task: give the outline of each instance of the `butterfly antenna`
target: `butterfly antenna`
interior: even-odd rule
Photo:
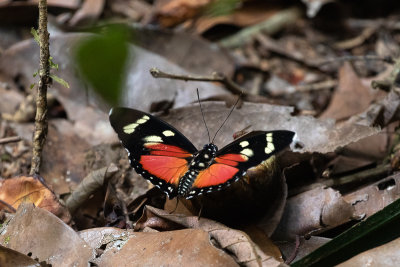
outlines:
[[[201,102],[199,96],[199,91],[197,87],[197,95],[200,108],[203,120],[204,123],[206,128],[210,144],[211,142],[211,140],[209,130],[206,123],[203,111],[201,104]]]
[[[224,125],[232,113],[238,103],[240,99],[242,94],[241,93],[238,97],[237,101],[236,102],[230,111],[228,115],[222,124],[216,132],[211,142],[212,144],[214,141],[214,140],[216,137],[218,133]]]

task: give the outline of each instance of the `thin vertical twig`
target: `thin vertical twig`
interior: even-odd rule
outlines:
[[[39,80],[37,88],[36,105],[35,130],[33,137],[33,150],[30,173],[31,175],[38,174],[40,169],[43,146],[46,138],[48,129],[47,112],[47,100],[46,96],[47,92],[47,88],[50,81],[49,74],[50,76],[50,69],[49,60],[50,56],[49,45],[49,34],[47,28],[47,0],[39,0],[39,22],[38,29],[40,52],[40,57]]]

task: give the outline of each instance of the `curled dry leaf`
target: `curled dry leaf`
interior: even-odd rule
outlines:
[[[0,244],[0,266],[40,266],[38,262],[23,254],[15,250],[10,249],[2,246]]]
[[[93,257],[93,251],[79,236],[75,231],[51,213],[43,209],[33,206],[33,204],[22,204],[19,208],[13,218],[3,224],[0,234],[0,244],[9,248],[16,250],[26,255],[29,254],[34,258],[40,261],[45,261],[53,266],[87,266],[88,262]]]
[[[118,169],[114,164],[110,164],[110,166],[99,169],[92,172],[82,180],[82,181],[78,186],[71,194],[66,201],[66,205],[69,211],[73,214],[81,205],[83,203],[97,190],[103,186],[105,181],[106,181],[116,173]]]
[[[214,221],[194,216],[174,215],[153,207],[147,206],[144,214],[137,224],[137,229],[144,229],[153,218],[161,218],[161,221],[168,221],[188,228],[201,229],[207,232],[210,238],[214,239],[220,248],[225,250],[232,254],[236,262],[242,265],[249,266],[278,266],[282,263],[269,255],[264,254],[262,250],[242,231],[234,230]]]
[[[286,207],[280,223],[273,237],[278,240],[293,240],[296,235],[302,235],[309,234],[313,232],[318,232],[329,229],[347,222],[353,217],[354,209],[351,204],[346,202],[338,191],[328,188],[320,187],[300,194],[288,199]]]
[[[22,176],[10,179],[2,180],[0,182],[0,200],[4,203],[10,204],[16,211],[21,204],[22,203],[32,203],[36,206],[45,209],[59,217],[63,220],[67,222],[70,220],[70,216],[68,212],[65,207],[61,205],[59,201],[57,196],[45,185],[40,178]],[[0,204],[1,209],[7,208]]]
[[[399,248],[400,244],[400,237],[388,243],[372,249],[364,252],[336,266],[344,267],[371,266],[385,266],[389,267],[394,266],[398,266],[400,259],[400,252]]]

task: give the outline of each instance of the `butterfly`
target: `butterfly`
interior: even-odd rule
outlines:
[[[179,131],[164,121],[142,111],[126,108],[114,108],[110,110],[109,117],[112,126],[126,150],[131,164],[135,171],[167,194],[170,199],[179,196],[189,199],[195,196],[224,188],[244,176],[249,168],[254,167],[291,144],[295,135],[292,131],[283,130],[273,131],[254,131],[241,137],[219,150],[216,145],[211,142],[199,150]]]

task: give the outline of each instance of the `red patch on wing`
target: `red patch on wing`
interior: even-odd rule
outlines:
[[[193,187],[201,188],[206,187],[213,186],[225,183],[226,182],[231,179],[238,173],[239,169],[236,168],[228,165],[215,163],[205,170],[201,171],[198,175],[196,179],[193,184]]]
[[[190,157],[192,154],[176,146],[168,145],[160,143],[147,143],[143,145],[150,150],[150,154],[153,155],[163,156],[176,157],[183,158]]]
[[[248,159],[248,157],[244,155],[240,154],[227,154],[216,157],[215,160],[216,162],[232,166],[236,166],[240,163],[238,162],[246,162]]]
[[[184,159],[174,157],[160,156],[145,155],[140,157],[140,163],[142,166],[142,168],[157,178],[165,181],[168,183],[177,185],[179,183],[179,179],[186,173],[188,169],[188,165],[186,160]]]

